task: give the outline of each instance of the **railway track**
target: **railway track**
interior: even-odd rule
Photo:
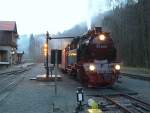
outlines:
[[[143,75],[133,74],[125,73],[121,73],[122,75],[135,79],[143,80],[148,81],[150,81],[150,76],[146,75],[148,76]]]
[[[102,109],[103,113],[150,113],[150,104],[143,101],[139,99],[134,97],[127,94],[117,94],[113,95],[95,95],[95,97],[93,94],[92,98],[94,97],[95,101],[96,99],[99,104],[101,109]]]
[[[31,68],[22,68],[24,69],[20,69],[7,72],[3,73],[0,74],[0,94],[1,94],[6,91],[11,89],[17,85],[23,78],[23,76],[21,75],[19,75],[29,70]]]

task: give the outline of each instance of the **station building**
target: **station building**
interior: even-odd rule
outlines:
[[[18,36],[16,22],[14,21],[0,21],[0,67],[5,65],[9,66],[10,65],[16,64],[17,62],[17,42]]]

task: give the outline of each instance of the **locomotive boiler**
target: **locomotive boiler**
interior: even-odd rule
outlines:
[[[120,66],[118,62],[117,61],[117,51],[115,47],[112,39],[110,35],[110,33],[102,31],[102,28],[100,27],[96,27],[91,30],[90,30],[85,34],[79,37],[74,38],[70,44],[64,49],[62,55],[62,59],[63,71],[74,77],[79,80],[82,84],[88,87],[108,86],[110,86],[114,84],[117,80],[119,76],[120,70]]]

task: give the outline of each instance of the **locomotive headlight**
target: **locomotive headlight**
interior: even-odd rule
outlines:
[[[118,70],[120,70],[120,65],[116,64],[118,65],[115,65],[115,69]]]
[[[91,64],[89,67],[90,72],[91,71],[93,71],[97,68],[95,66]]]
[[[99,34],[99,38],[102,42],[103,41],[107,38],[106,37],[104,34],[101,34],[100,36]]]

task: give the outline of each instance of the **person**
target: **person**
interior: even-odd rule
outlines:
[[[88,103],[89,107],[91,107],[93,109],[98,109],[98,107],[99,109],[98,104],[94,99],[90,98],[89,100],[88,98]]]
[[[88,112],[89,113],[102,113],[102,110],[100,109],[98,104],[94,99],[90,98],[89,100],[88,98],[88,106],[91,107],[87,110]]]

